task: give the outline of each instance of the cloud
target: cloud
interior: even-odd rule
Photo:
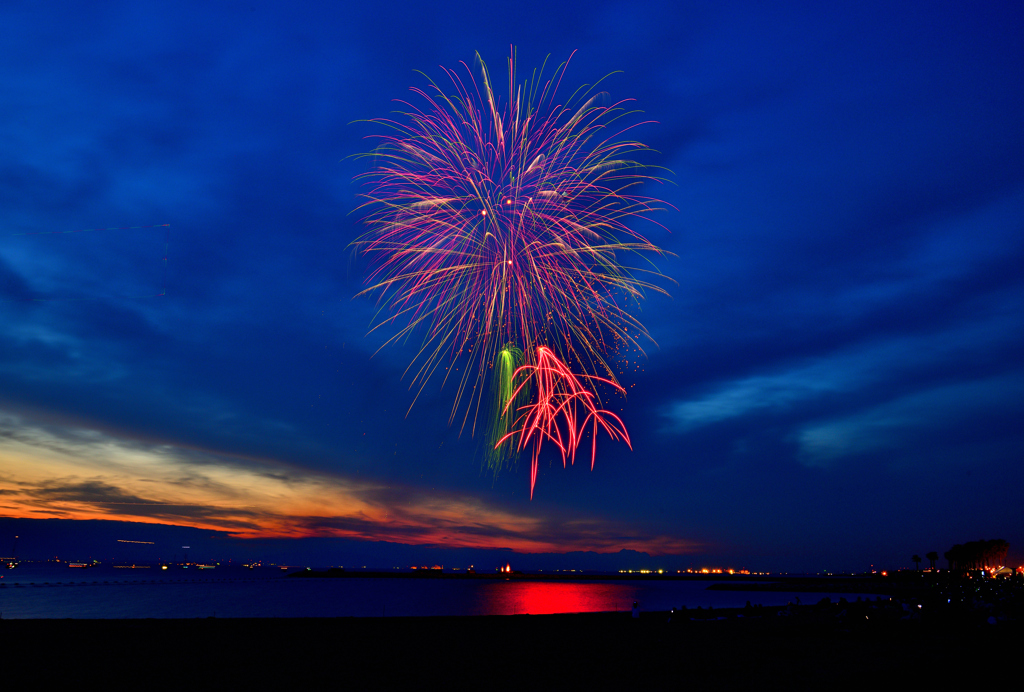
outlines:
[[[30,296],[30,286],[21,273],[17,271],[2,257],[0,257],[0,302],[5,302],[13,300],[22,300]]]
[[[764,410],[779,410],[788,408],[795,403],[819,397],[828,392],[841,391],[846,385],[843,378],[827,372],[821,372],[821,366],[816,365],[777,375],[751,377],[736,381],[708,396],[695,400],[677,402],[669,406],[664,415],[671,420],[669,429],[674,432],[685,433],[697,428]]]
[[[876,389],[884,396],[885,389],[918,379],[932,377],[975,359],[978,352],[999,352],[1011,346],[1017,339],[1013,323],[1017,318],[1009,311],[996,311],[995,315],[971,325],[957,325],[956,329],[934,333],[880,339],[799,363],[773,372],[741,378],[722,384],[706,395],[672,402],[661,411],[667,420],[664,432],[680,434],[725,421],[755,415],[788,413],[798,406]]]
[[[1018,455],[1022,448],[1012,422],[1002,425],[999,419],[1012,418],[1019,424],[1019,402],[1024,400],[1024,372],[1016,372],[997,377],[930,388],[891,400],[853,415],[807,425],[798,433],[799,459],[806,466],[827,466],[842,459],[884,450],[903,451],[925,450],[933,462],[952,446],[959,452],[983,441],[989,455],[993,455],[992,443],[1004,438],[1011,443],[1015,438]],[[987,420],[987,425],[964,426],[969,430],[977,430],[974,435],[949,432],[971,420]]]
[[[326,536],[448,547],[507,548],[527,552],[636,549],[654,553],[683,553],[694,549],[695,543],[669,536],[654,535],[604,519],[564,519],[505,510],[467,494],[419,489],[407,486],[310,471],[275,460],[227,455],[172,445],[119,438],[102,432],[60,423],[41,424],[18,415],[0,412],[0,454],[5,461],[0,483],[5,512],[11,516],[123,520],[181,525],[223,531],[240,538],[294,538]]]

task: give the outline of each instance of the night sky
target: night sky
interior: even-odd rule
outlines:
[[[10,518],[132,521],[195,527],[247,539],[336,537],[372,556],[377,543],[543,552],[640,550],[672,564],[797,571],[911,567],[910,556],[981,538],[1007,539],[1015,566],[1024,556],[1024,91],[1024,7],[1020,3],[500,2],[494,3],[48,2],[5,2],[0,10],[0,515]],[[644,163],[667,168],[666,181],[643,190],[671,207],[637,230],[674,255],[656,260],[670,298],[652,292],[636,312],[654,340],[620,377],[629,394],[621,408],[634,448],[601,439],[593,472],[585,461],[567,469],[549,449],[531,502],[527,464],[496,477],[481,469],[481,439],[448,424],[455,391],[433,379],[414,405],[406,370],[418,342],[379,347],[395,332],[369,331],[376,305],[364,297],[366,266],[348,245],[363,233],[360,184],[379,126],[417,88],[482,54],[501,91],[511,45],[521,73],[570,59],[562,93],[600,79],[613,100],[636,99],[635,137],[654,149]]]

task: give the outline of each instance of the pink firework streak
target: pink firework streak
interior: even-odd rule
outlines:
[[[516,82],[514,52],[508,61],[508,92],[496,94],[486,66],[478,60],[479,81],[465,63],[465,72],[445,70],[450,86],[411,90],[417,98],[397,118],[370,121],[389,129],[371,155],[373,166],[364,176],[368,232],[352,245],[371,262],[366,294],[377,295],[381,312],[373,327],[397,326],[388,343],[423,335],[408,370],[417,398],[428,380],[438,372],[457,386],[450,423],[464,404],[463,430],[471,418],[473,435],[486,391],[510,392],[508,386],[495,386],[498,356],[510,347],[526,356],[519,375],[529,381],[493,408],[492,421],[501,421],[514,402],[530,396],[529,405],[512,410],[520,422],[518,450],[533,442],[531,497],[535,485],[540,444],[547,439],[560,448],[564,462],[573,459],[584,427],[602,428],[614,439],[629,440],[621,419],[602,408],[595,387],[604,382],[625,394],[605,356],[629,347],[644,352],[637,339],[651,337],[629,310],[649,289],[665,293],[654,281],[663,278],[646,256],[665,254],[631,227],[666,205],[640,193],[647,183],[662,181],[631,157],[651,150],[626,136],[637,125],[626,125],[628,100],[612,103],[594,85],[580,88],[564,101],[558,95],[569,61],[544,78],[543,67],[528,80]],[[509,428],[491,423],[491,438],[511,447]],[[499,453],[489,463],[498,467],[506,458]],[[572,363],[584,372],[576,375],[565,364]]]
[[[505,437],[498,444],[518,435],[517,449],[522,450],[533,440],[531,464],[531,500],[536,482],[540,449],[545,440],[549,440],[558,447],[565,467],[567,459],[572,465],[587,424],[592,424],[591,456],[591,471],[596,460],[596,440],[599,427],[607,432],[613,440],[620,438],[632,449],[623,421],[613,413],[598,407],[596,395],[583,385],[581,380],[605,382],[625,394],[621,386],[606,378],[584,375],[577,376],[548,347],[540,346],[536,352],[537,365],[525,365],[515,375],[524,379],[519,389],[532,385],[537,402],[521,407],[516,429]]]
[[[454,88],[411,89],[424,103],[420,106],[407,105],[406,119],[371,121],[390,128],[372,155],[376,166],[365,175],[369,231],[353,245],[371,260],[370,287],[362,292],[377,294],[383,310],[375,328],[389,323],[400,327],[388,342],[403,340],[418,330],[425,336],[410,369],[418,392],[440,367],[451,378],[455,360],[468,356],[470,365],[452,378],[458,381],[452,421],[463,397],[470,399],[462,425],[479,407],[491,366],[500,350],[509,342],[530,353],[543,344],[556,349],[563,359],[582,363],[588,371],[616,378],[604,355],[629,344],[642,352],[637,337],[649,337],[642,324],[626,310],[650,289],[665,293],[648,279],[661,276],[653,266],[627,267],[623,259],[662,251],[626,224],[661,208],[660,201],[637,194],[645,182],[660,181],[629,156],[649,148],[624,136],[632,127],[616,126],[628,113],[623,102],[603,106],[606,93],[580,88],[564,105],[555,99],[568,62],[561,65],[551,79],[535,78],[519,85],[509,58],[509,91],[504,102],[496,95],[486,67],[480,62],[481,85],[468,75],[445,70]]]

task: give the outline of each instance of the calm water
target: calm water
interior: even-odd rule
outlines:
[[[107,566],[76,570],[65,566],[23,564],[14,570],[3,570],[0,580],[0,612],[3,618],[169,618],[230,617],[347,617],[539,614],[630,610],[636,600],[643,610],[668,610],[674,607],[742,607],[747,600],[767,605],[784,604],[799,595],[804,603],[812,603],[829,594],[806,594],[706,591],[709,582],[681,581],[666,582],[604,581],[545,582],[541,581],[400,579],[287,579],[279,568],[246,569],[239,567],[219,567],[215,570],[117,569]]]

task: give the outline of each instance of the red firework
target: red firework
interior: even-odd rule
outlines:
[[[563,464],[574,463],[576,452],[588,423],[592,425],[591,450],[591,471],[596,460],[596,440],[599,427],[613,439],[621,438],[631,449],[630,438],[620,417],[599,407],[596,394],[583,384],[599,381],[614,387],[624,395],[624,389],[610,379],[584,375],[576,375],[547,347],[541,346],[537,348],[536,364],[523,366],[515,375],[523,381],[510,401],[514,401],[522,389],[529,387],[536,398],[535,403],[519,407],[515,430],[500,441],[499,445],[518,436],[517,448],[521,451],[533,441],[530,494],[532,498],[537,476],[539,453],[544,440],[549,440],[559,448]]]

